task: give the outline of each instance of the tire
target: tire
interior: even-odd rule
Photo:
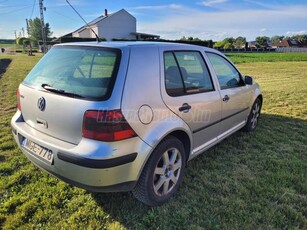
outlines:
[[[172,136],[167,137],[157,146],[148,160],[143,170],[136,186],[133,191],[134,196],[140,201],[147,205],[152,206],[156,206],[161,205],[167,202],[177,191],[182,180],[184,172],[186,165],[186,157],[184,147],[181,141],[176,138]]]
[[[250,132],[255,130],[259,122],[260,113],[261,111],[262,103],[260,99],[261,98],[257,98],[254,103],[251,110],[247,120],[247,122],[243,130],[247,132]]]

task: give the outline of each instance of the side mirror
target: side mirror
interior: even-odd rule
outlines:
[[[245,76],[245,84],[248,85],[253,85],[253,78],[249,76]]]

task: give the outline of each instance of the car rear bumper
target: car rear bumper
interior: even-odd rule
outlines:
[[[60,179],[68,183],[88,190],[97,192],[126,191],[133,189],[140,174],[144,164],[150,153],[153,149],[138,137],[111,143],[106,143],[83,138],[78,145],[72,144],[55,138],[34,129],[25,122],[23,120],[20,112],[18,110],[11,121],[12,131],[15,140],[27,158],[40,168]],[[22,146],[22,142],[25,138],[34,142],[39,145],[52,151],[53,155],[53,162],[49,163],[40,157],[33,154]]]
[[[89,168],[94,168],[101,169],[110,168],[126,164],[131,163],[136,159],[137,155],[137,153],[133,153],[125,155],[120,157],[116,157],[111,159],[91,159],[78,156],[59,152],[58,153],[57,155],[60,160],[68,162],[77,165]]]

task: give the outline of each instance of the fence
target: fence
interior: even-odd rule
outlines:
[[[276,48],[276,52],[307,52],[307,47],[302,48],[294,47],[285,47],[283,48]]]
[[[228,53],[238,53],[236,52],[243,53],[261,53],[274,52],[277,50],[273,48],[255,48],[239,49],[234,49],[236,48],[230,49],[222,49],[218,48],[217,50],[221,51],[219,52]]]

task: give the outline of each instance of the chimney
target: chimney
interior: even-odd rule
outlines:
[[[109,16],[108,15],[108,11],[109,10],[105,9],[105,17]]]

